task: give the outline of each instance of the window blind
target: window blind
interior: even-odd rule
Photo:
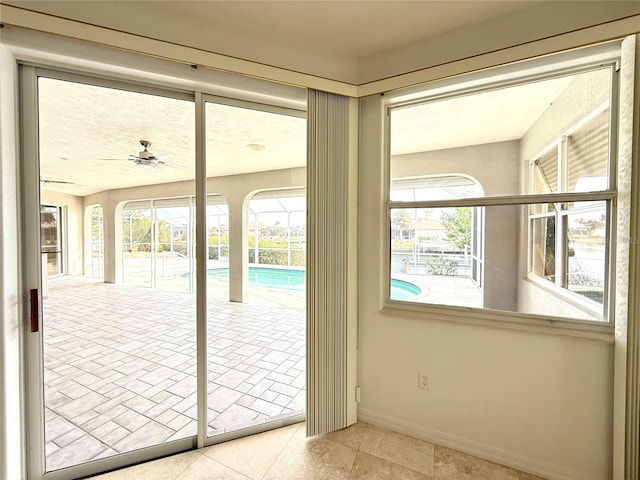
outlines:
[[[308,91],[308,141],[307,188],[308,199],[307,282],[307,437],[347,427],[347,268],[349,161],[349,98],[313,90]]]
[[[567,159],[568,163],[567,174],[567,188],[569,192],[603,190],[608,187],[609,133],[609,109],[606,109],[587,124],[567,137]]]

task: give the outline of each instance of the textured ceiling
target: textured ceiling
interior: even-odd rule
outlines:
[[[39,82],[39,126],[41,179],[47,189],[77,195],[84,195],[112,189],[180,181],[193,179],[195,170],[195,115],[193,102],[57,80],[41,78]],[[207,175],[211,177],[304,166],[306,162],[306,123],[303,118],[214,104],[206,104],[206,129]],[[128,156],[141,151],[140,140],[153,142],[149,150],[156,155],[171,155],[155,170],[134,164]],[[55,182],[72,182],[63,185]]]

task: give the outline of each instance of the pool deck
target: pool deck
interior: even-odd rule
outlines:
[[[46,465],[49,471],[196,434],[195,295],[129,285],[112,285],[81,278],[64,277],[49,281],[49,290],[43,306],[44,378]],[[208,298],[208,414],[209,436],[303,412],[305,399],[305,313],[303,309],[274,304],[266,304],[261,299],[274,299],[273,292],[255,289],[248,303],[231,303],[220,297],[225,293],[213,285],[209,291],[219,290]]]
[[[470,278],[455,276],[427,275],[420,275],[393,273],[392,278],[412,283],[421,289],[422,293],[414,297],[407,298],[406,301],[421,303],[430,303],[444,305],[473,307],[482,309],[483,303],[482,291]]]

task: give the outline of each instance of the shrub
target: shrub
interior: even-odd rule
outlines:
[[[454,260],[448,259],[441,257],[434,257],[436,258],[429,259],[426,266],[427,272],[432,275],[437,275],[452,276],[456,274],[458,266],[457,262]]]

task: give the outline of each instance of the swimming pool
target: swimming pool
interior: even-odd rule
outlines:
[[[407,281],[396,279],[391,279],[390,292],[390,299],[395,300],[405,300],[420,294],[422,292],[421,288],[414,284]]]
[[[284,289],[289,291],[304,292],[305,288],[305,270],[292,270],[280,268],[260,267],[249,267],[249,281],[250,285],[273,288]],[[421,289],[412,283],[406,281],[395,279],[391,279],[391,299],[400,300],[410,298],[421,293]],[[209,269],[207,274],[209,278],[224,282],[228,282],[229,274],[229,268],[218,268],[214,269]]]

